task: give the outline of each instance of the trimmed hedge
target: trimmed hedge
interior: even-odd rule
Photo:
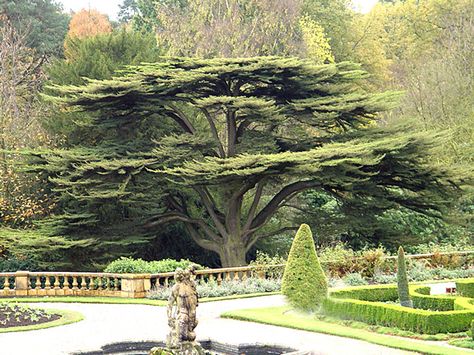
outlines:
[[[458,294],[463,296],[468,297],[474,298],[474,277],[470,279],[460,280],[456,281],[456,290]]]
[[[326,299],[323,304],[323,310],[325,314],[341,318],[362,321],[367,323],[394,327],[419,333],[433,334],[459,332],[468,330],[474,317],[474,299],[448,296],[433,296],[429,295],[430,288],[425,286],[410,286],[410,295],[417,308],[413,309],[383,302],[392,301],[397,301],[397,288],[394,284],[378,286],[352,287],[331,292],[331,298]]]
[[[371,302],[358,300],[342,299],[334,299],[328,298],[323,303],[323,310],[325,314],[341,318],[362,321],[367,323],[394,327],[419,333],[431,334],[460,332],[469,329],[471,321],[474,319],[474,311],[459,311],[435,312],[424,310],[408,308],[397,305],[378,302]]]
[[[392,285],[373,285],[371,286],[355,286],[333,291],[331,292],[330,296],[336,298],[353,299],[376,302],[377,301],[390,301],[395,302],[398,298],[398,294],[396,286]]]
[[[451,297],[441,295],[433,296],[430,295],[430,287],[424,286],[414,286],[410,288],[410,293],[413,303],[414,307],[419,309],[441,311],[450,311],[454,310],[455,297],[449,296]]]

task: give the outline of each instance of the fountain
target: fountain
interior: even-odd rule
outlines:
[[[204,355],[206,353],[200,344],[195,341],[196,337],[194,330],[198,323],[196,315],[196,308],[198,305],[198,296],[194,280],[195,272],[194,265],[185,270],[178,268],[175,273],[175,284],[172,288],[171,294],[168,301],[167,314],[170,331],[167,337],[166,348],[158,347],[154,348],[150,351],[150,355]]]
[[[172,288],[171,294],[168,301],[167,311],[168,323],[170,329],[165,343],[148,342],[118,343],[104,346],[100,351],[80,353],[75,355],[95,355],[104,354],[127,355],[246,355],[267,355],[272,354],[276,355],[281,354],[294,355],[309,354],[306,352],[298,352],[293,349],[276,346],[247,344],[233,345],[218,343],[210,340],[199,343],[196,340],[196,335],[194,331],[198,323],[196,315],[196,308],[198,305],[198,294],[196,290],[195,277],[195,268],[192,266],[185,270],[178,268],[175,273],[175,284]]]

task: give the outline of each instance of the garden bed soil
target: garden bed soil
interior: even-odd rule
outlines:
[[[0,329],[15,327],[35,325],[50,322],[57,320],[61,318],[61,316],[56,314],[49,314],[43,311],[39,315],[37,312],[36,316],[32,320],[31,314],[23,308],[18,306],[12,306],[12,308],[3,306],[0,306]],[[14,311],[14,315],[11,315],[12,310]]]

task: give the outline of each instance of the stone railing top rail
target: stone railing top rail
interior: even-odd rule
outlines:
[[[131,279],[147,277],[150,277],[150,274],[143,273],[139,274],[127,273],[114,273],[92,272],[50,272],[36,271],[38,272],[22,271],[21,270],[16,272],[6,272],[8,273],[1,272],[0,277],[15,277],[21,275],[21,276],[36,277],[75,277],[98,278],[110,278]]]

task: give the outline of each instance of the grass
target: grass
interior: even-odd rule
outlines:
[[[342,325],[321,321],[310,315],[292,313],[290,307],[273,307],[266,308],[242,310],[227,312],[221,315],[221,317],[279,326],[339,336],[357,339],[384,346],[427,354],[451,355],[472,354],[472,352],[445,346],[423,343],[423,341],[403,339],[394,336],[378,334],[364,329],[355,329]]]
[[[315,318],[320,321],[336,324],[357,329],[363,329],[372,332],[380,334],[390,335],[422,340],[433,341],[446,341],[452,339],[456,339],[463,338],[467,336],[467,332],[455,333],[425,334],[422,334],[400,329],[399,328],[382,326],[374,325],[369,324],[358,321],[350,320],[345,320],[328,316],[322,315],[316,315]]]
[[[464,339],[457,339],[449,341],[449,344],[455,346],[471,349],[474,349],[474,340],[471,338],[466,338]]]
[[[12,327],[6,328],[0,328],[0,333],[15,332],[25,331],[36,330],[54,327],[61,326],[69,324],[78,322],[84,319],[83,315],[81,313],[74,311],[64,310],[48,309],[47,312],[51,314],[56,314],[62,316],[58,319],[53,321],[38,324],[23,326]]]

